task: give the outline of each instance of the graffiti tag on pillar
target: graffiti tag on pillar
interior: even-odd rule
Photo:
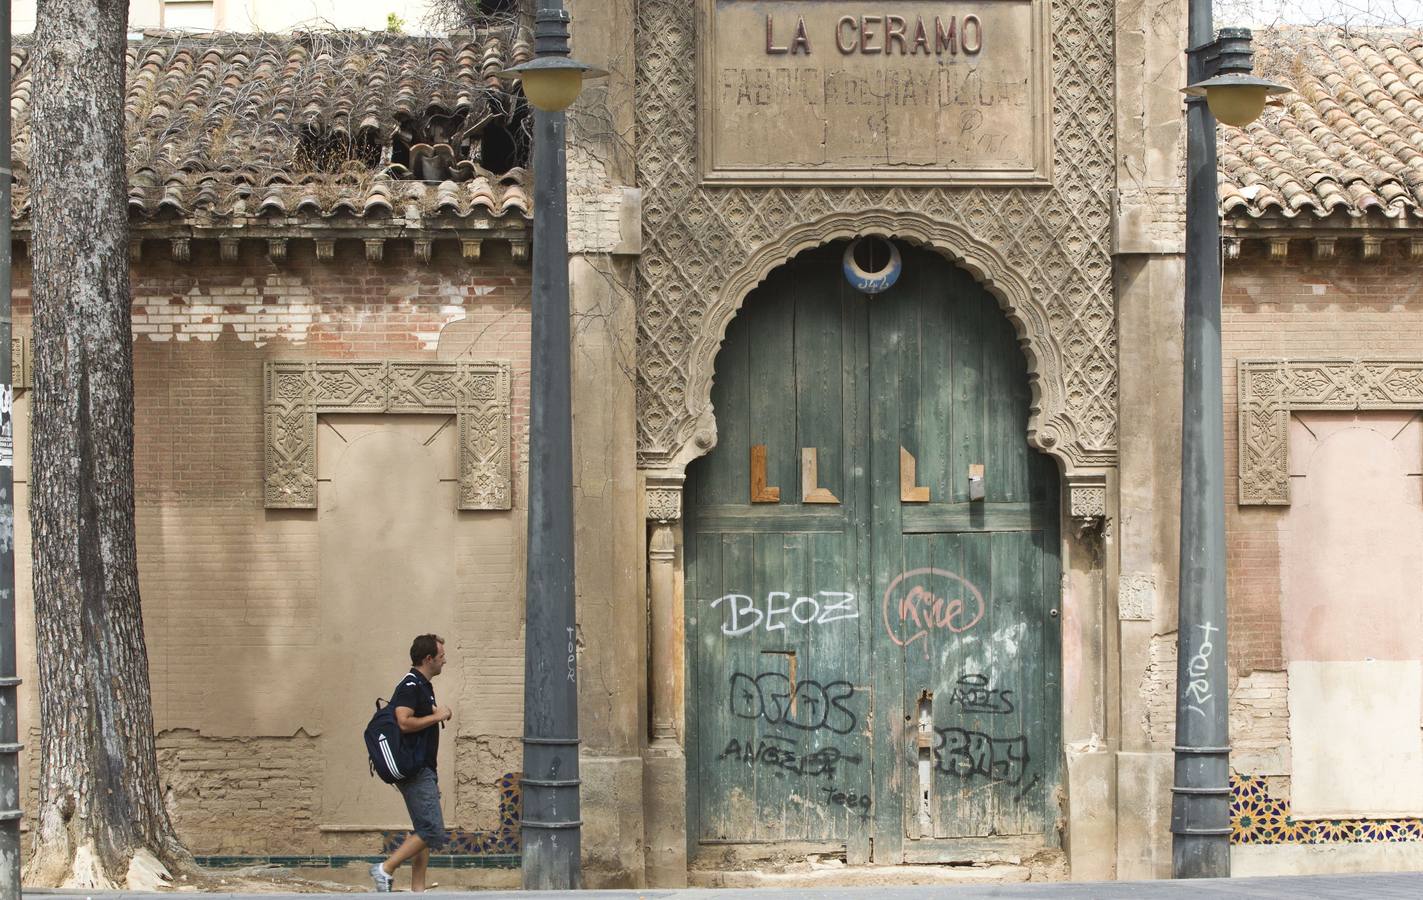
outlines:
[[[922,568],[905,572],[893,580],[883,595],[882,610],[884,625],[889,636],[895,643],[906,647],[917,641],[921,642],[926,658],[929,654],[929,638],[935,634],[964,632],[978,624],[985,614],[985,600],[976,586],[956,573],[934,568]]]
[[[1187,709],[1206,718],[1207,714],[1201,705],[1213,702],[1214,692],[1209,675],[1210,660],[1213,653],[1211,635],[1220,630],[1209,622],[1195,626],[1203,632],[1200,644],[1188,664],[1187,671],[1189,678],[1185,693],[1187,698]]]

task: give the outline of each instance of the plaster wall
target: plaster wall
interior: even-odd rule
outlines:
[[[381,829],[409,827],[395,792],[370,778],[355,739],[378,696],[386,696],[408,664],[407,649],[414,634],[431,629],[446,636],[451,663],[436,684],[437,695],[457,712],[441,743],[445,814],[451,828],[492,831],[500,828],[500,778],[520,769],[524,480],[528,379],[528,270],[492,246],[478,268],[438,244],[431,264],[414,262],[407,247],[390,245],[384,263],[368,263],[360,246],[339,245],[334,262],[317,262],[310,244],[294,243],[289,261],[278,267],[256,252],[223,264],[215,246],[194,242],[192,263],[177,264],[156,253],[136,264],[134,278],[137,524],[140,574],[162,773],[180,833],[197,854],[378,853]],[[508,359],[513,369],[514,510],[456,513],[453,491],[454,440],[446,416],[323,417],[318,437],[318,510],[264,510],[262,362],[271,358],[456,358]],[[26,396],[20,393],[17,421],[17,574],[22,678],[21,727],[28,747],[21,762],[31,810],[38,798],[34,753],[39,744],[30,589]],[[28,329],[28,270],[16,267],[16,331]]]
[[[1423,537],[1423,429],[1416,409],[1292,413],[1289,434],[1291,504],[1273,507],[1238,505],[1237,360],[1244,358],[1417,358],[1423,335],[1415,267],[1399,248],[1387,242],[1379,259],[1362,260],[1347,242],[1338,258],[1317,261],[1298,242],[1282,260],[1271,260],[1260,243],[1246,241],[1239,258],[1227,262],[1223,310],[1228,576],[1231,608],[1232,762],[1237,798],[1236,842],[1276,847],[1237,847],[1236,863],[1259,875],[1291,865],[1314,871],[1350,871],[1369,866],[1392,868],[1407,849],[1374,850],[1367,843],[1416,830],[1423,674],[1417,545]]]

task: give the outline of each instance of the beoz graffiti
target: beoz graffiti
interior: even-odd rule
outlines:
[[[860,614],[852,592],[820,591],[812,595],[793,596],[791,592],[771,591],[766,596],[764,609],[749,595],[732,593],[714,599],[710,605],[714,608],[726,604],[730,618],[722,624],[722,632],[729,636],[744,635],[761,627],[767,632],[786,629],[789,620],[801,625],[822,625],[841,620],[858,618]]]
[[[855,690],[849,681],[836,681],[823,684],[809,679],[792,683],[786,675],[778,672],[767,672],[752,676],[741,672],[731,675],[729,703],[731,714],[744,719],[763,719],[773,725],[784,725],[803,730],[827,730],[839,734],[848,734],[856,728],[858,721],[856,714],[844,704],[855,696]]]

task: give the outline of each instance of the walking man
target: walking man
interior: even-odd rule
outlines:
[[[415,638],[410,649],[412,669],[401,681],[389,700],[403,738],[423,745],[423,762],[410,777],[396,785],[403,795],[412,823],[413,831],[388,859],[371,867],[371,874],[378,892],[392,891],[394,871],[408,859],[412,865],[412,892],[425,891],[425,880],[430,851],[440,849],[445,844],[446,834],[441,807],[436,768],[440,725],[452,717],[451,709],[437,706],[431,680],[440,674],[446,662],[443,637],[433,634],[424,634]]]

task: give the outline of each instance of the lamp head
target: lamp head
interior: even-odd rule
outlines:
[[[599,77],[607,74],[570,58],[569,39],[569,13],[563,8],[538,9],[535,19],[535,59],[498,72],[499,77],[516,77],[522,80],[525,95],[531,104],[542,112],[559,112],[570,106],[579,94],[584,79]]]
[[[587,77],[598,77],[601,73],[589,66],[565,57],[541,57],[500,72],[501,76],[508,75],[521,78],[524,94],[532,105],[543,112],[561,112],[574,102],[581,90],[583,80]]]
[[[1252,73],[1251,31],[1244,28],[1220,29],[1216,41],[1194,52],[1206,52],[1205,70],[1215,74],[1182,90],[1190,96],[1204,96],[1212,113],[1219,122],[1236,127],[1243,127],[1258,118],[1270,96],[1289,92],[1287,86],[1256,77]]]
[[[1219,75],[1187,87],[1184,92],[1192,96],[1204,96],[1212,113],[1219,122],[1236,127],[1243,127],[1254,121],[1262,112],[1269,96],[1286,93],[1290,90],[1287,86],[1248,75]]]

